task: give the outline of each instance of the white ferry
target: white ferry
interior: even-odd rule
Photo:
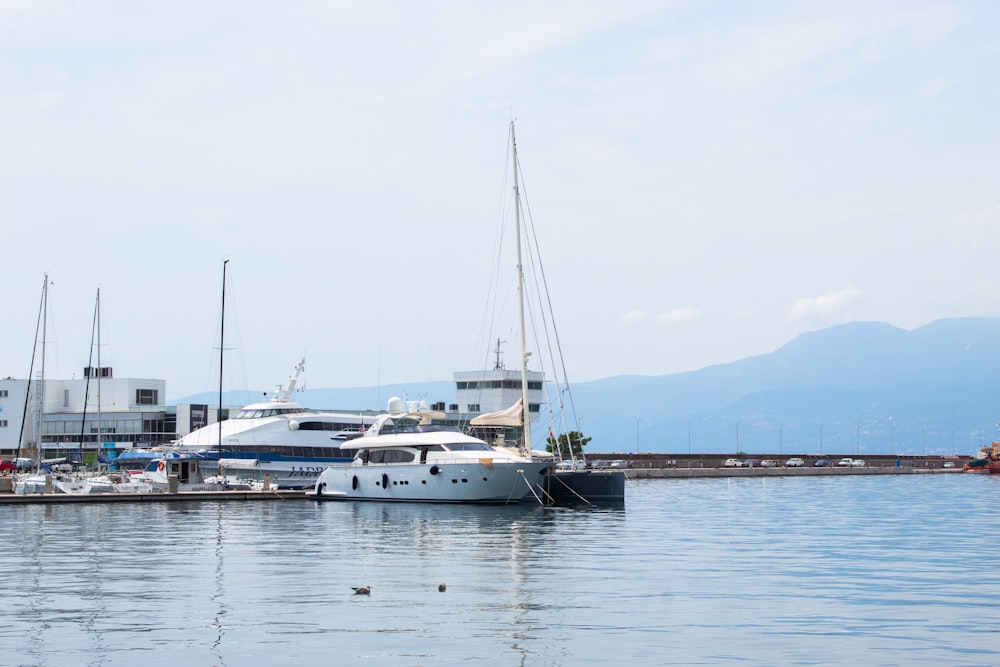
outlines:
[[[307,410],[290,399],[305,368],[305,359],[299,361],[284,387],[279,387],[270,400],[245,406],[229,419],[200,428],[183,437],[178,443],[177,451],[202,456],[201,466],[207,475],[220,474],[219,463],[222,476],[262,482],[266,475],[272,487],[291,489],[313,488],[320,473],[330,464],[350,462],[354,452],[340,447],[344,442],[363,433],[375,420],[375,415]]]

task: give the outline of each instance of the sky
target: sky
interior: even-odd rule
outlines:
[[[0,243],[3,265],[0,376],[28,376],[44,275],[50,276],[45,376],[75,378],[91,360],[95,295],[101,289],[101,360],[119,377],[164,378],[171,399],[217,388],[223,259],[229,259],[225,346],[230,389],[267,389],[282,383],[303,356],[309,388],[452,380],[452,372],[483,368],[489,345],[476,337],[482,326],[508,167],[508,125],[514,120],[525,193],[536,228],[570,381],[682,372],[772,351],[804,332],[852,321],[882,321],[910,330],[942,317],[1000,316],[1000,2],[932,2],[410,1],[168,2],[0,0]]]

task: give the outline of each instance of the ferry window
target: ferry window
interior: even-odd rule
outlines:
[[[476,412],[476,413],[480,412],[480,405],[478,404],[470,404],[469,403],[467,412]]]

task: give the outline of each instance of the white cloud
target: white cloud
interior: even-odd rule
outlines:
[[[703,313],[698,309],[686,307],[676,308],[664,312],[658,315],[656,321],[658,325],[671,325],[699,319],[703,317]]]
[[[848,288],[840,291],[832,291],[820,296],[799,298],[795,300],[787,316],[788,322],[799,323],[806,322],[827,323],[844,315],[850,305],[863,294],[855,288]]]

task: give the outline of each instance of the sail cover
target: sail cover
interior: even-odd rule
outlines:
[[[522,402],[520,398],[514,405],[506,409],[481,415],[472,419],[469,423],[474,426],[521,426],[523,422],[523,417]]]

